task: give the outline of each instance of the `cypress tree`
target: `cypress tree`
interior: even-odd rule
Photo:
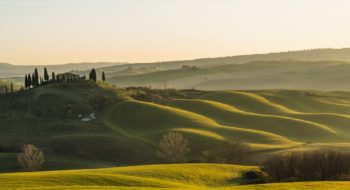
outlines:
[[[25,88],[29,87],[28,86],[28,82],[27,73],[25,76],[25,80],[24,85],[25,83]]]
[[[102,75],[102,81],[106,82],[105,81],[105,72],[103,70]]]
[[[11,92],[14,92],[13,83],[11,83],[10,88],[11,88]]]
[[[35,87],[36,79],[35,80],[35,75],[36,74],[32,73],[32,86]]]
[[[34,82],[34,84],[32,85],[37,86],[39,85],[39,75],[37,69],[38,68],[35,68],[34,75],[34,79],[32,79]]]
[[[28,88],[30,88],[32,85],[32,79],[30,74],[27,75]]]
[[[8,93],[8,88],[6,83],[5,89],[5,93]]]
[[[92,81],[96,82],[96,70],[93,68],[91,71],[91,79],[89,80],[94,80]]]
[[[44,80],[47,81],[49,80],[49,77],[46,66],[44,69]]]
[[[56,81],[59,82],[60,82],[60,79],[58,73],[56,76]]]
[[[25,87],[26,89],[30,87],[29,77],[30,76],[26,74],[25,83]]]
[[[56,81],[55,77],[55,73],[53,71],[52,73],[52,81]]]

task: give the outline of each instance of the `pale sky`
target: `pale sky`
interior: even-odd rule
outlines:
[[[337,48],[350,47],[350,0],[345,0],[0,0],[0,61],[15,64],[59,64],[77,62],[96,62],[100,61],[117,62],[153,62],[157,61],[187,59],[236,55],[317,48]]]

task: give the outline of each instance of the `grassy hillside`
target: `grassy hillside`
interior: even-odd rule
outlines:
[[[16,155],[24,144],[29,143],[35,144],[43,150],[47,161],[44,166],[43,170],[108,167],[119,165],[148,164],[163,162],[155,154],[159,140],[163,135],[171,131],[181,132],[190,142],[191,153],[187,155],[186,160],[197,161],[202,151],[217,149],[221,142],[226,139],[238,139],[251,145],[253,149],[254,158],[251,162],[258,163],[271,154],[298,149],[310,149],[329,146],[349,151],[350,130],[347,126],[350,121],[350,92],[345,91],[333,92],[282,90],[236,91],[162,90],[155,90],[143,88],[132,88],[126,89],[113,87],[102,83],[85,82],[60,83],[52,84],[12,94],[0,94],[0,139],[0,171],[17,171],[21,168],[16,162]],[[82,118],[89,117],[92,113],[97,118],[82,122]]]
[[[263,189],[284,189],[288,190],[301,189],[309,190],[320,189],[330,189],[345,190],[349,186],[349,182],[309,182],[287,183],[264,184],[258,185],[238,185],[244,181],[241,176],[244,171],[257,169],[256,167],[228,165],[208,164],[177,164],[175,165],[152,165],[114,168],[85,170],[76,170],[58,171],[44,172],[22,173],[0,174],[0,185],[2,189],[240,189],[244,190]]]
[[[139,68],[139,72],[131,74],[125,71],[114,72],[112,68],[107,70],[107,80],[111,83],[121,86],[151,86],[154,88],[193,88],[205,90],[259,89],[296,89],[335,90],[342,90],[349,89],[348,84],[350,80],[350,65],[348,62],[330,61],[322,61],[312,62],[308,61],[282,60],[278,61],[256,61],[243,64],[237,64],[233,63],[225,65],[207,67],[199,66],[198,69],[180,69],[181,67],[166,70],[159,68],[150,72],[146,69]]]
[[[350,58],[349,54],[350,52],[350,48],[345,48],[343,49],[317,49],[301,51],[296,51],[282,52],[262,54],[241,55],[224,57],[214,58],[206,58],[190,60],[171,61],[151,63],[138,63],[114,66],[98,69],[107,71],[111,73],[116,73],[122,71],[126,69],[130,66],[135,69],[154,67],[162,70],[166,70],[177,69],[184,65],[189,65],[203,67],[205,68],[210,67],[227,65],[234,64],[239,64],[257,61],[270,61],[289,60],[312,61],[340,61],[349,62]]]

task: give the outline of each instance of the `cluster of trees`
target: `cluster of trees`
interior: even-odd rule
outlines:
[[[238,140],[231,139],[227,139],[218,144],[218,148],[215,149],[211,151],[208,150],[202,151],[202,155],[198,158],[201,162],[210,163],[215,163],[236,164],[247,164],[250,160],[251,146]]]
[[[245,163],[249,160],[249,156],[252,148],[248,145],[239,141],[233,140],[225,140],[217,146],[221,147],[214,151],[210,151],[206,150],[201,153],[203,154],[191,161],[197,162],[216,163],[220,163],[241,164]],[[167,162],[172,163],[184,162],[187,154],[191,151],[189,147],[189,141],[183,137],[182,133],[172,132],[167,133],[169,134],[164,135],[161,139],[159,143],[159,150],[155,152],[157,156]]]
[[[25,89],[27,89],[32,87],[36,87],[45,82],[49,81],[49,77],[48,72],[46,66],[44,69],[44,77],[39,76],[37,68],[35,68],[33,73],[31,75],[30,73],[26,75],[25,76],[25,83],[24,81]],[[55,75],[53,71],[52,74],[52,79],[55,80]]]
[[[273,179],[271,180],[279,182],[282,181],[309,181],[332,180],[348,180],[350,177],[350,153],[340,152],[335,151],[331,150],[315,150],[317,151],[295,152],[284,155],[280,155],[272,157],[265,162],[262,167],[261,170],[267,173]]]
[[[59,75],[55,75],[55,74],[53,71],[51,75],[51,81],[46,67],[44,69],[44,75],[43,77],[39,76],[37,68],[35,68],[33,73],[28,73],[30,74],[25,75],[25,79],[24,83],[25,85],[25,89],[28,89],[32,87],[36,87],[42,84],[46,84],[50,82],[60,82],[60,80]],[[94,68],[90,71],[89,76],[89,80],[92,80],[96,82],[96,71]],[[103,70],[102,75],[102,81],[104,81],[106,80],[105,73]],[[11,84],[11,89],[13,89],[12,85]],[[85,76],[82,78],[86,78]]]

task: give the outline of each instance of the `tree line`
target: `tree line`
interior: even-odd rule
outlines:
[[[25,89],[33,88],[43,84],[47,84],[51,82],[57,82],[70,81],[73,79],[67,79],[62,80],[62,78],[58,77],[61,75],[59,74],[56,75],[53,71],[51,74],[51,79],[50,79],[47,68],[45,66],[44,68],[44,76],[39,76],[39,74],[37,68],[35,68],[33,73],[26,74],[24,78],[24,85]],[[89,80],[96,82],[97,78],[96,71],[94,68],[90,71],[89,76]],[[105,82],[106,78],[105,76],[105,72],[103,70],[101,79]],[[83,76],[82,79],[86,79],[86,76]],[[12,83],[11,85],[11,86],[13,90]]]

